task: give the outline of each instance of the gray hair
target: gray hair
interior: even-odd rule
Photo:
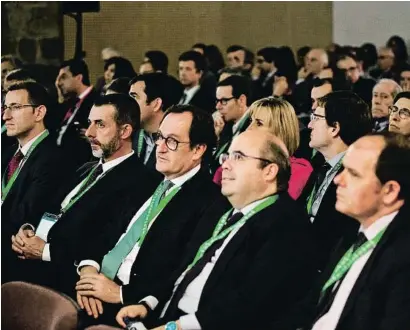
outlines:
[[[394,88],[392,95],[393,100],[397,95],[398,94],[403,91],[400,85],[395,81],[391,79],[382,78],[384,79],[380,79],[374,87],[374,89],[377,85],[385,83],[388,84],[392,85]]]

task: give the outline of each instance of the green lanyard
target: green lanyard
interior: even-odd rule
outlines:
[[[1,134],[5,132],[6,130],[6,126],[4,123],[1,127]]]
[[[338,263],[333,272],[331,276],[325,284],[321,291],[323,296],[325,291],[335,283],[339,281],[344,275],[358,259],[365,254],[371,249],[375,247],[380,240],[386,229],[385,228],[375,236],[372,240],[368,241],[357,249],[355,252],[352,252],[353,246],[349,249]]]
[[[240,132],[244,126],[249,117],[248,113],[238,124],[238,126],[233,135],[233,137]],[[230,143],[232,141],[227,141],[215,154],[215,159],[218,159],[220,156],[225,150]]]
[[[2,187],[2,202],[4,201],[12,187],[20,172],[24,164],[35,149],[49,134],[48,130],[45,130],[30,147],[25,156],[24,156],[17,169],[13,174],[9,181],[5,185],[5,181],[7,176],[7,170],[6,168],[6,173],[3,174]]]
[[[327,175],[326,175],[325,179],[322,184],[320,190],[316,183],[315,184],[311,193],[308,199],[307,206],[307,210],[308,214],[311,214],[313,205],[314,202],[317,198],[323,191],[325,187],[324,183],[327,181],[326,178],[337,172],[341,168],[343,159],[345,157],[342,157],[335,166],[331,169],[329,174]]]
[[[60,218],[63,213],[64,213],[74,204],[92,187],[96,184],[97,180],[96,180],[93,182],[85,189],[79,194],[77,194],[71,198],[68,204],[63,208],[61,208],[59,216]],[[99,164],[97,164],[90,172],[87,177],[83,182],[78,190],[79,192],[85,186],[92,175],[96,170]],[[109,171],[105,172],[105,173],[109,173],[107,172]],[[102,174],[103,176],[104,174],[104,173]]]
[[[160,197],[164,191],[162,189],[158,189],[162,186],[159,186],[153,196],[148,210],[145,217],[143,226],[142,231],[140,237],[138,241],[138,245],[141,246],[148,232],[149,226],[153,219],[163,210],[176,194],[180,191],[181,187],[174,188],[168,195],[163,198],[154,210],[154,201]]]
[[[143,129],[140,129],[138,138],[137,153],[139,158],[141,155],[142,150],[143,146],[144,138],[144,133]]]
[[[189,270],[195,266],[198,261],[202,258],[207,250],[217,241],[226,237],[229,233],[238,228],[244,225],[247,221],[250,218],[260,211],[273,204],[277,201],[279,197],[278,195],[274,195],[267,198],[265,201],[258,205],[245,215],[235,224],[227,228],[221,232],[222,229],[225,225],[232,210],[232,209],[225,213],[220,219],[213,233],[211,238],[204,242],[200,247],[192,263],[189,265],[187,270]]]

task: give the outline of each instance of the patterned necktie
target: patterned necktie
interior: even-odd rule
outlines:
[[[87,180],[81,187],[77,193],[73,198],[77,197],[79,195],[84,191],[95,181],[97,177],[103,173],[103,168],[102,164],[99,164]]]
[[[9,163],[8,167],[7,178],[7,183],[11,178],[12,176],[18,168],[21,161],[24,157],[24,156],[20,149],[19,149],[15,155],[12,158]]]

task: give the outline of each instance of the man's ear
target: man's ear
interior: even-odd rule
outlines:
[[[38,122],[43,121],[45,117],[47,112],[47,108],[43,105],[40,105],[34,109],[35,121]]]

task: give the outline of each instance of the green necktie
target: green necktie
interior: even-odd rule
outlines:
[[[149,205],[133,224],[123,237],[112,250],[105,255],[103,259],[101,271],[104,275],[111,279],[113,279],[117,273],[123,261],[133,248],[140,238],[145,222],[148,226],[152,220],[151,217],[160,202],[164,197],[167,190],[173,185],[171,181],[165,179],[157,188],[153,195]]]

